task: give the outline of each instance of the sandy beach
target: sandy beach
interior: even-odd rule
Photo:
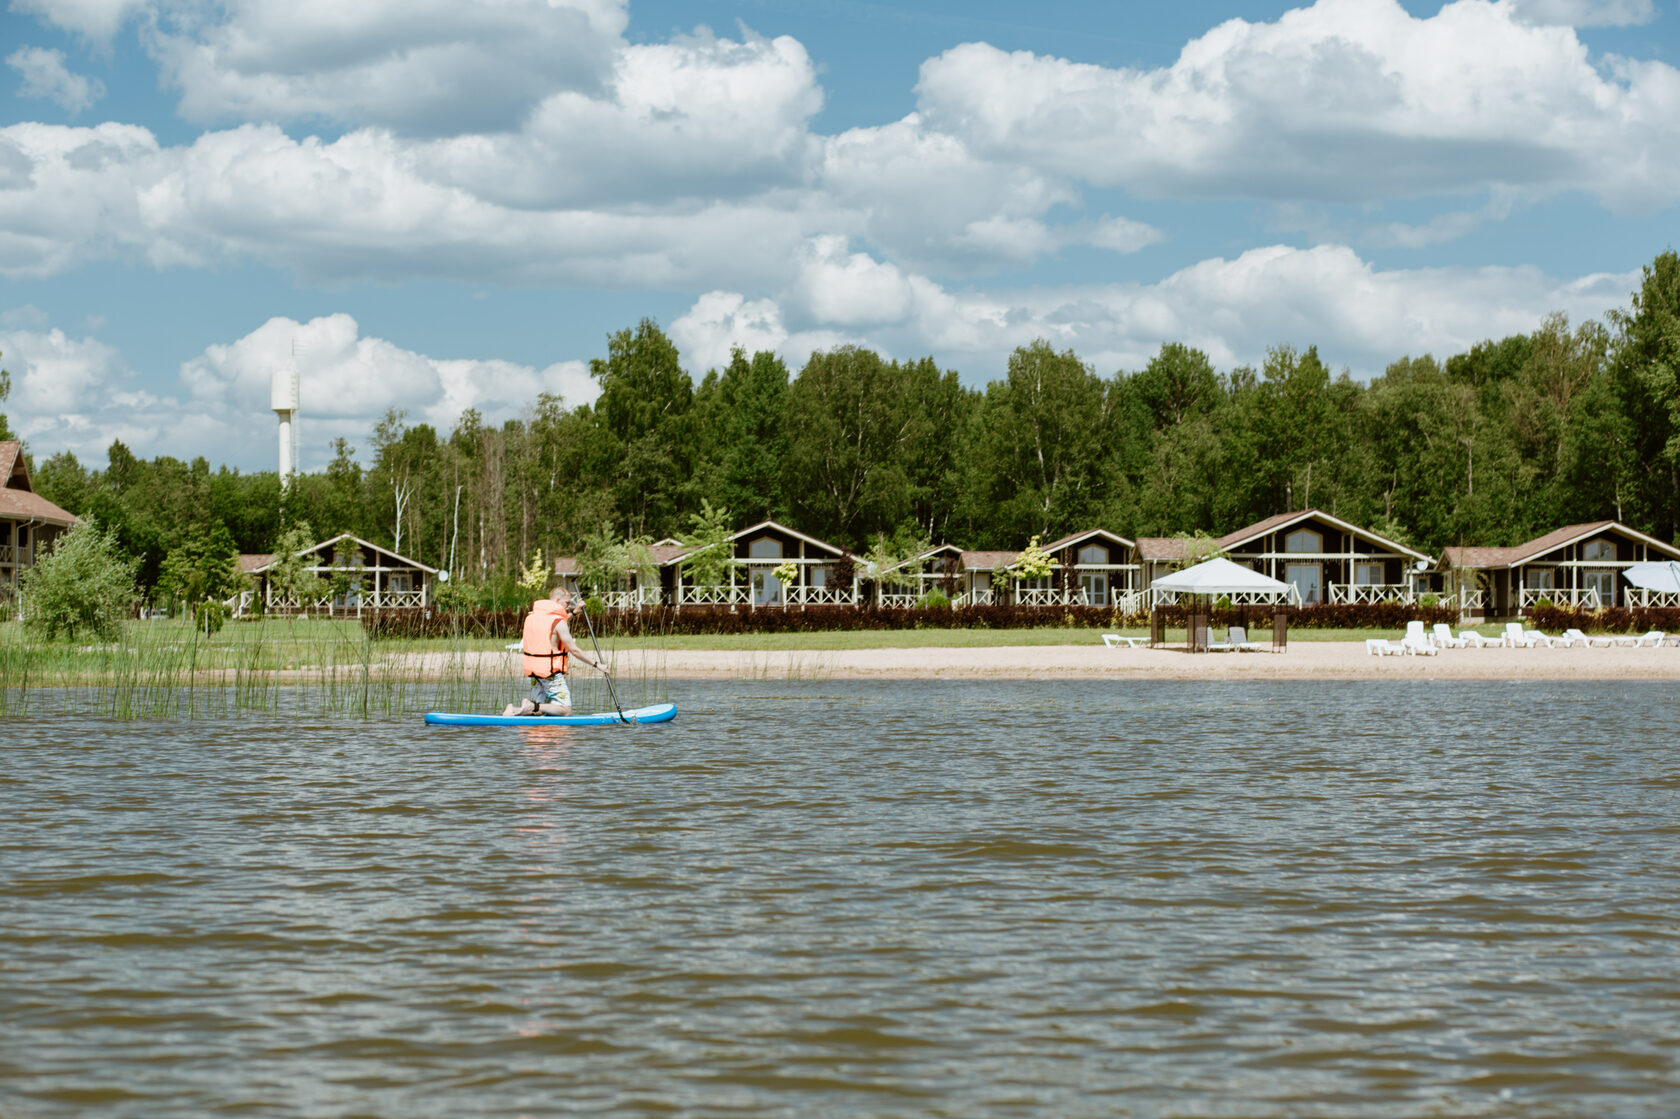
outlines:
[[[1680,648],[1494,648],[1447,650],[1432,656],[1369,656],[1363,642],[1294,642],[1283,652],[1189,654],[1180,648],[1107,648],[1094,639],[1091,643],[1030,647],[930,647],[901,649],[797,651],[672,650],[655,653],[622,652],[617,668],[621,676],[652,674],[691,679],[815,679],[838,678],[901,679],[967,679],[1344,680],[1680,680]],[[436,671],[442,664],[424,666]]]

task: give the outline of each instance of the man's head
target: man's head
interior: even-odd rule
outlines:
[[[564,584],[553,587],[550,594],[550,598],[563,606],[567,604],[571,597],[571,592]]]

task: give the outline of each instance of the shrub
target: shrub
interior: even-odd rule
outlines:
[[[72,640],[87,636],[114,641],[137,596],[134,581],[135,564],[118,556],[113,538],[88,519],[57,539],[35,566],[24,571],[22,581],[26,628],[49,639],[62,636]]]
[[[918,608],[925,610],[946,611],[950,610],[950,599],[942,590],[932,590],[917,603]]]

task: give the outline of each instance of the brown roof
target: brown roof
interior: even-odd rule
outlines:
[[[6,488],[0,490],[0,517],[19,520],[31,520],[63,526],[71,526],[79,523],[78,518],[37,494],[29,491]]]
[[[1007,568],[1019,558],[1020,553],[1015,551],[969,551],[965,550],[961,554],[963,568],[972,571],[989,571]]]
[[[1133,543],[1124,537],[1105,529],[1099,528],[1091,528],[1066,535],[1055,541],[1041,546],[1046,553],[1051,553],[1061,549],[1081,539],[1100,534],[1128,544]]]
[[[1672,553],[1673,548],[1612,520],[1605,520],[1566,526],[1521,544],[1507,547],[1448,547],[1443,550],[1443,558],[1448,565],[1459,568],[1485,568],[1514,565],[1542,555],[1575,540],[1609,529],[1644,539]]]
[[[26,461],[21,454],[22,444],[16,441],[0,441],[0,487],[13,488],[29,491],[33,489],[28,478]],[[20,479],[13,479],[14,472],[21,475]]]
[[[654,560],[661,565],[666,565],[694,551],[693,546],[678,544],[654,544],[650,548]]]
[[[580,569],[577,558],[570,556],[560,556],[553,559],[552,573],[556,575],[577,575]]]
[[[247,574],[255,573],[269,566],[275,558],[273,553],[267,554],[241,554],[239,558],[240,568]]]
[[[1165,538],[1139,537],[1136,543],[1140,558],[1143,562],[1181,562],[1186,556],[1189,542],[1188,538]]]
[[[16,520],[30,520],[62,526],[71,526],[78,523],[77,517],[34,492],[28,476],[27,461],[22,454],[22,444],[16,441],[0,442],[0,517]]]
[[[1276,514],[1218,538],[1218,543],[1222,549],[1264,534],[1273,529],[1310,513],[1319,513],[1314,509]]]

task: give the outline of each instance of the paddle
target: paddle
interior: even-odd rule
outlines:
[[[584,617],[591,640],[592,646],[596,654],[596,662],[599,667],[604,661],[585,605],[580,604],[580,612]],[[603,669],[603,675],[606,679],[610,694],[622,722],[627,724],[631,721],[625,716],[622,706],[618,700],[611,673]]]

